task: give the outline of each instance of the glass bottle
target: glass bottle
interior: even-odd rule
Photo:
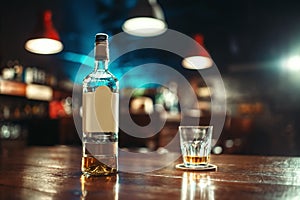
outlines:
[[[97,33],[95,39],[95,64],[94,71],[85,77],[83,81],[83,135],[82,140],[83,144],[82,169],[83,174],[90,176],[108,175],[117,173],[118,169],[118,125],[119,89],[118,80],[113,74],[108,71],[109,54],[108,47],[108,35],[101,33]]]

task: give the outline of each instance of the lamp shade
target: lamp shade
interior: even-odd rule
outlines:
[[[52,12],[49,10],[47,10],[43,12],[42,18],[39,19],[36,29],[31,37],[26,41],[25,45],[25,49],[33,53],[42,54],[54,54],[59,52],[63,50],[63,45],[61,41],[58,33],[56,29],[54,28],[52,20]]]
[[[129,17],[124,23],[122,27],[123,31],[131,35],[143,37],[150,37],[159,35],[163,33],[167,30],[167,25],[165,21],[164,14],[162,9],[156,0],[139,0],[136,5],[132,10]]]
[[[191,55],[190,55],[186,57],[182,60],[182,66],[185,68],[190,69],[194,69],[196,70],[208,68],[212,66],[213,65],[213,61],[208,52],[205,50],[204,45],[204,38],[202,34],[196,34],[194,37],[194,39],[197,43],[201,45],[201,47],[197,49],[197,51],[192,52]]]

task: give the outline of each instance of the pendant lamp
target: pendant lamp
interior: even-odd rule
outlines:
[[[25,44],[25,49],[29,51],[30,52],[38,54],[53,54],[61,52],[63,49],[63,45],[61,41],[58,33],[56,29],[54,28],[52,20],[52,12],[49,10],[47,10],[43,12],[42,18],[39,19],[36,29],[33,34],[31,38],[29,38]]]
[[[208,52],[205,50],[204,45],[204,38],[202,34],[197,34],[194,36],[194,40],[201,45],[201,48],[198,48],[197,52],[192,52],[191,55],[190,55],[186,57],[182,60],[182,66],[185,68],[190,69],[194,69],[196,70],[208,68],[212,66],[213,66],[213,61],[210,56]]]
[[[123,31],[131,35],[143,37],[150,37],[159,35],[163,33],[167,30],[167,23],[166,23],[163,11],[161,7],[157,2],[156,0],[138,0],[136,5],[132,10],[129,17],[124,23],[122,26]]]

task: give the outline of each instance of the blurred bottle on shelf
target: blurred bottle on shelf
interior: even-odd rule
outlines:
[[[23,70],[23,66],[20,64],[18,60],[13,60],[15,61],[8,61],[6,65],[2,70],[2,78],[6,80],[9,80],[22,81]]]
[[[179,111],[179,103],[177,93],[177,83],[173,82],[168,83],[168,87],[162,87],[158,88],[158,91],[156,96],[155,99],[156,108],[160,107],[157,105],[159,105],[165,109],[165,111],[171,114],[177,114]]]
[[[58,82],[57,78],[52,74],[43,69],[36,67],[31,66],[25,67],[21,64],[20,64],[18,60],[13,60],[15,61],[9,60],[3,68],[2,66],[1,74],[1,78],[5,80],[8,80],[22,82],[29,84],[32,83],[46,85],[50,86],[55,87],[57,86]]]
[[[24,82],[28,84],[32,83],[41,84],[46,84],[46,72],[44,70],[36,68],[37,67],[27,67],[25,70],[24,78]]]

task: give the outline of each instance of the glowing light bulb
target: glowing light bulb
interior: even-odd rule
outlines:
[[[285,63],[284,66],[286,68],[292,71],[300,71],[300,56],[293,56],[289,58],[288,58]]]

